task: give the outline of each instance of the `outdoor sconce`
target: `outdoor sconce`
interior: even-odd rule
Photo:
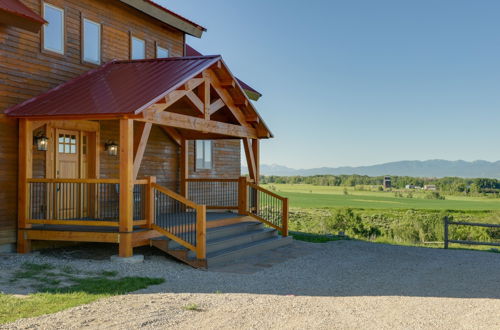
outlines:
[[[115,142],[111,141],[110,141],[106,143],[105,144],[105,149],[108,153],[108,155],[113,156],[117,156],[118,154],[118,146]]]
[[[48,138],[43,133],[34,137],[34,143],[36,146],[38,151],[47,151],[48,149]]]

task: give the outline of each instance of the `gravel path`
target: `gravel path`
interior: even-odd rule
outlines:
[[[246,274],[242,266],[234,273],[227,269],[215,271],[199,271],[160,256],[151,256],[141,265],[128,265],[113,264],[105,260],[68,260],[42,256],[0,257],[0,268],[5,269],[21,260],[65,264],[88,270],[118,270],[121,276],[130,275],[165,277],[166,283],[136,293],[103,300],[50,315],[22,320],[4,327],[10,329],[40,328],[46,329],[107,328],[113,329],[158,328],[206,329],[263,328],[357,328],[370,329],[399,328],[500,329],[500,254],[471,251],[430,249],[376,244],[354,241],[341,241],[324,244],[312,244],[297,242],[291,248],[283,248],[273,253],[276,258],[287,255],[284,262],[270,261],[255,272],[255,264],[248,268],[252,270]],[[196,305],[198,310],[186,310],[187,305]]]

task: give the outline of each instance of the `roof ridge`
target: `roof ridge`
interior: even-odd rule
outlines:
[[[166,61],[172,61],[187,60],[208,59],[217,58],[221,58],[222,60],[222,55],[209,55],[207,56],[180,56],[176,57],[160,58],[147,59],[125,60],[114,60],[115,65],[116,64],[137,63],[145,62],[145,63],[149,62]]]

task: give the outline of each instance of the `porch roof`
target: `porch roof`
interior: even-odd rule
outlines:
[[[112,61],[58,86],[49,91],[10,108],[5,111],[7,116],[20,118],[39,117],[106,115],[127,115],[140,113],[144,109],[158,101],[162,95],[174,90],[221,59],[219,55],[186,58],[180,57],[174,58],[124,61]]]
[[[235,136],[233,129],[241,129],[231,122],[220,122],[220,116],[211,121],[210,116],[226,105],[246,132],[235,135],[240,137],[257,136],[261,138],[270,138],[272,134],[260,116],[236,79],[229,70],[219,55],[206,56],[122,61],[114,60],[56,87],[49,91],[10,108],[4,112],[9,117],[34,120],[85,119],[90,120],[127,118],[139,120],[147,120],[162,126],[171,126],[185,130],[217,133],[214,137]],[[220,98],[212,104],[205,104],[193,94],[192,90],[186,90],[194,80],[196,86],[200,84],[203,76],[213,74],[221,94]],[[207,112],[204,121],[199,118],[200,113],[193,117],[188,110],[178,110],[177,114],[158,111],[158,108],[165,110],[184,95],[190,96],[199,107],[205,106]],[[221,82],[217,75],[221,76],[224,84],[231,90],[221,91]],[[207,125],[218,126],[211,130]]]
[[[0,0],[0,21],[6,24],[11,25],[28,30],[34,32],[38,32],[42,25],[46,23],[44,19],[18,0]]]

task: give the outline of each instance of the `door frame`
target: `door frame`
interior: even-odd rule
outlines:
[[[82,177],[83,160],[81,144],[83,140],[82,136],[87,134],[87,178],[94,179],[98,179],[100,176],[100,154],[99,150],[100,132],[100,123],[92,121],[51,121],[46,124],[46,134],[49,140],[49,147],[46,155],[45,178],[56,178],[56,174],[58,157],[58,150],[56,150],[57,144],[56,139],[58,138],[57,134],[57,130],[71,130],[80,132],[78,138],[80,147],[78,148],[79,162],[79,176]]]

